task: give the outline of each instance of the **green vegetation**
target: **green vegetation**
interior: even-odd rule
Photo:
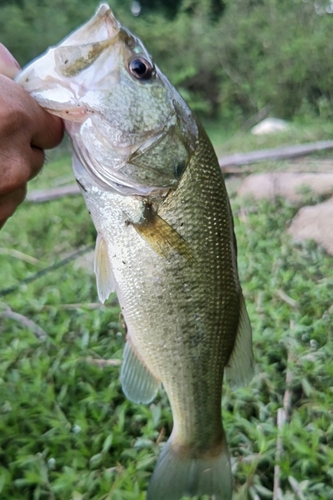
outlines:
[[[111,297],[105,306],[98,306],[95,280],[86,261],[76,260],[0,299],[0,499],[5,500],[143,500],[148,481],[161,447],[172,429],[171,414],[165,394],[161,393],[150,407],[132,404],[124,398],[119,382],[119,364],[124,342],[124,330],[115,297]],[[254,332],[254,347],[257,374],[249,387],[232,390],[225,385],[223,400],[223,417],[233,463],[235,483],[235,500],[272,499],[277,443],[281,439],[283,449],[280,458],[282,499],[333,500],[333,433],[332,414],[333,290],[332,259],[313,244],[294,246],[286,234],[286,229],[297,209],[280,201],[273,205],[263,202],[241,206],[237,199],[232,199],[239,250],[239,269]],[[0,233],[0,289],[11,286],[78,249],[94,242],[95,232],[81,197],[73,197],[40,205],[24,204]],[[71,177],[68,155],[59,152],[33,183],[31,189],[60,184]],[[300,139],[328,135],[330,126],[325,125],[294,128]],[[277,411],[282,407],[287,388],[290,388],[290,422],[279,430],[277,424]],[[254,148],[259,140],[244,133],[242,141]],[[38,325],[46,334],[46,339],[37,339]],[[9,309],[23,316],[15,319],[8,317]],[[237,149],[237,142],[229,141],[229,149]],[[276,139],[266,139],[268,148]],[[25,325],[25,317],[34,323]]]
[[[163,391],[150,407],[132,404],[123,397],[118,378],[125,333],[115,296],[110,298],[105,306],[99,306],[91,263],[82,257],[27,284],[21,284],[15,292],[0,298],[0,500],[144,500],[148,481],[161,447],[172,429],[171,411]],[[238,244],[240,274],[253,326],[257,374],[250,386],[232,391],[225,385],[223,400],[223,417],[233,463],[236,500],[273,499],[274,465],[280,465],[281,500],[333,500],[333,433],[332,414],[333,290],[332,259],[313,243],[296,247],[285,232],[297,209],[280,200],[274,204],[258,202],[242,206],[234,196],[232,200]],[[219,154],[331,138],[333,127],[329,121],[316,122],[313,117],[329,120],[333,117],[332,96],[333,69],[331,25],[333,19],[325,0],[226,0],[142,1],[142,13],[136,18],[130,12],[131,0],[111,0],[111,4],[121,22],[141,37],[163,70],[204,120]],[[81,197],[72,197],[40,205],[24,204],[0,233],[0,292],[95,241],[95,231]],[[97,6],[96,0],[0,0],[0,38],[23,65],[91,16]],[[254,137],[237,129],[243,121],[265,107],[275,115],[294,119],[292,131],[272,137]],[[61,151],[52,155],[42,174],[30,184],[32,189],[64,184],[72,177],[68,155]],[[277,415],[288,397],[290,401],[288,424],[278,427]],[[285,169],[285,162],[259,164],[257,170]],[[282,443],[282,451],[277,458],[277,444]],[[314,120],[310,125],[303,117]]]
[[[154,57],[157,63],[198,113],[214,118],[222,117],[230,127],[230,122],[241,123],[246,118],[264,109],[279,117],[308,116],[319,115],[323,118],[333,118],[332,98],[333,76],[333,40],[331,35],[333,16],[329,0],[185,0],[141,0],[141,13],[136,18],[131,12],[132,0],[112,0],[110,3],[120,21],[142,39]],[[13,0],[0,0],[0,39],[15,55],[21,64],[25,64],[62,38],[92,15],[98,4],[97,0]]]

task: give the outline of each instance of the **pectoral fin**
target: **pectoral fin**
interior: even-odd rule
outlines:
[[[176,230],[171,227],[168,223],[155,212],[149,204],[147,204],[141,221],[137,223],[132,223],[133,226],[140,235],[149,245],[152,249],[160,255],[166,258],[170,258],[172,254],[176,252],[186,259],[188,262],[192,263],[195,259],[192,251],[188,244]]]
[[[254,374],[254,366],[252,344],[252,332],[250,322],[246,308],[245,302],[242,294],[241,293],[240,302],[240,314],[238,328],[234,348],[227,365],[225,368],[225,375],[226,379],[230,385],[235,387],[243,385],[250,381]]]
[[[124,347],[123,360],[121,368],[120,380],[122,385],[123,392],[128,399],[136,403],[142,403],[146,404],[152,401],[155,397],[161,383],[155,378],[135,351],[135,349],[130,339],[128,339]]]
[[[102,235],[98,233],[96,242],[94,264],[94,270],[96,277],[97,289],[99,298],[102,303],[104,303],[111,293],[115,291],[115,281],[110,261],[108,256],[106,243]]]

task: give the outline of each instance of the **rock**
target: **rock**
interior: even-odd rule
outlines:
[[[255,135],[262,135],[267,134],[284,131],[290,128],[288,123],[283,120],[275,118],[266,118],[251,129],[251,133]]]
[[[273,173],[254,174],[245,178],[237,192],[238,196],[251,196],[257,199],[265,198],[273,200],[279,196],[283,197],[292,202],[299,203],[302,199],[303,195],[301,190],[308,189],[313,193],[319,195],[330,195],[333,191],[333,173],[299,173],[275,172]]]
[[[308,240],[312,240],[324,247],[325,250],[331,255],[333,255],[333,226],[332,222],[333,218],[333,197],[328,200],[315,206],[308,206],[301,208],[293,220],[291,225],[288,231],[294,240],[298,242]]]

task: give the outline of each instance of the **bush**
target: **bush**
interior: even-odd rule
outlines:
[[[268,105],[274,109],[274,114],[289,119],[305,110],[328,117],[333,114],[332,99],[333,77],[333,40],[331,34],[333,19],[332,10],[324,0],[315,2],[307,0],[231,0],[223,2],[217,0],[185,0],[177,6],[175,1],[167,8],[167,2],[161,0],[157,3],[145,0],[140,16],[134,17],[131,12],[131,1],[112,1],[112,7],[120,21],[141,38],[161,68],[180,91],[195,111],[212,118],[221,117],[229,120],[237,116],[242,120]],[[5,2],[0,0],[0,25],[1,41],[8,46],[23,65],[55,43],[92,15],[97,5],[93,0],[64,2],[60,0],[40,0]]]

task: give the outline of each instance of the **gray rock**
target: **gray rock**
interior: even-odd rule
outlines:
[[[304,196],[304,190],[309,190],[313,193],[319,195],[330,195],[333,191],[333,173],[302,173],[277,172],[273,173],[254,174],[245,178],[237,192],[238,196],[247,196],[259,199],[264,198],[272,200],[279,196],[283,197],[292,202],[299,203]]]
[[[255,135],[261,135],[274,133],[284,131],[290,128],[289,124],[283,120],[275,118],[266,118],[251,129],[251,133]]]
[[[288,231],[296,242],[301,242],[307,240],[313,240],[320,245],[324,247],[327,252],[331,255],[333,255],[333,226],[332,222],[333,218],[333,197],[328,200],[314,206],[306,206],[300,209],[298,213],[293,220],[291,225]]]

